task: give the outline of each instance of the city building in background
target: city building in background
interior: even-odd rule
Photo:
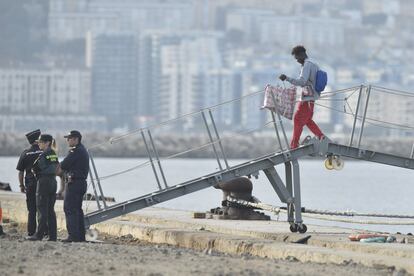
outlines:
[[[159,45],[160,49],[160,56],[159,69],[160,75],[159,98],[159,104],[156,112],[159,116],[160,121],[164,121],[175,117],[196,111],[206,106],[205,99],[215,92],[207,89],[207,83],[210,70],[216,70],[223,67],[220,46],[220,37],[215,34],[196,33],[181,37],[177,44],[173,44]]]
[[[100,35],[95,38],[93,43],[92,68],[92,95],[93,109],[94,113],[108,117],[109,128],[115,128],[119,126],[127,125],[131,126],[132,122],[137,111],[138,83],[138,68],[140,64],[138,57],[138,45],[134,36],[122,35]]]
[[[303,44],[312,58],[328,73],[328,91],[366,84],[371,84],[409,91],[414,87],[414,75],[411,62],[414,58],[414,39],[411,28],[414,17],[414,1],[402,0],[325,1],[321,0],[221,0],[49,0],[48,4],[31,3],[31,8],[23,9],[26,19],[34,23],[26,26],[27,34],[9,26],[6,33],[27,36],[18,40],[6,50],[0,47],[0,128],[4,131],[26,131],[32,119],[47,121],[50,127],[68,129],[67,125],[55,124],[59,114],[78,124],[84,123],[86,129],[103,131],[130,130],[151,125],[207,107],[242,97],[250,100],[236,100],[212,109],[218,126],[230,131],[259,128],[270,120],[268,112],[260,109],[263,97],[260,93],[267,84],[283,85],[276,77],[282,73],[292,77],[299,76],[300,66],[290,54],[293,46]],[[344,134],[352,125],[353,119],[349,106],[356,105],[355,95],[346,100],[339,93],[332,101],[320,100],[315,108],[315,118],[325,130]],[[409,126],[414,107],[409,99],[392,99],[380,93],[373,93],[368,114],[381,121],[385,118]],[[367,135],[382,135],[405,136],[407,131],[390,130],[373,125],[367,128]],[[186,125],[187,130],[201,129],[198,121]],[[25,22],[12,15],[18,27]],[[27,41],[29,46],[33,39],[33,51],[20,41]],[[11,56],[14,47],[22,50]]]
[[[92,131],[107,131],[106,118],[101,116],[95,116],[91,111],[91,75],[89,71],[84,69],[50,68],[42,68],[23,68],[4,68],[0,69],[0,130],[5,131],[25,131],[30,130],[33,126],[48,125],[50,129],[59,130],[70,127]]]
[[[69,130],[76,129],[84,133],[99,132],[107,133],[108,127],[106,117],[93,115],[77,115],[73,114],[67,115],[60,115],[58,114],[54,116],[48,115],[40,115],[36,114],[28,115],[10,115],[0,114],[0,131],[7,132],[23,133],[35,127],[43,128],[41,129],[50,133],[65,133]]]
[[[66,41],[76,39],[83,39],[89,30],[93,35],[114,34],[128,32],[137,32],[150,29],[155,30],[159,29],[174,30],[188,30],[193,28],[195,23],[195,18],[193,13],[194,7],[193,1],[177,0],[139,0],[141,1],[129,0],[116,1],[108,0],[51,0],[49,6],[49,40]]]
[[[39,112],[46,114],[86,114],[90,113],[91,105],[91,75],[89,71],[84,69],[48,68],[39,67],[41,68],[0,68],[0,112],[10,114],[35,114]]]
[[[228,130],[237,130],[241,128],[242,116],[241,111],[242,105],[239,99],[242,95],[241,91],[243,91],[242,82],[242,74],[236,71],[227,69],[212,69],[207,73],[204,88],[204,92],[202,95],[204,107],[215,106],[211,109],[213,115],[217,122],[219,127]]]

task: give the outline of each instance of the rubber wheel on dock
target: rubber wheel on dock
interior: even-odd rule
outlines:
[[[307,226],[305,224],[301,224],[303,225],[298,226],[298,229],[299,233],[306,233],[307,231]]]
[[[298,231],[298,227],[297,224],[291,224],[290,227],[290,231],[294,233]]]
[[[334,168],[332,161],[332,158],[327,158],[325,161],[325,168],[329,170],[333,170]]]
[[[332,161],[332,165],[335,170],[342,170],[344,166],[344,162],[339,156],[335,156]]]

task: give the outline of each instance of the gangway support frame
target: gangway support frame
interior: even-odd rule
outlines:
[[[278,152],[237,165],[225,170],[220,171],[173,186],[171,186],[166,189],[157,191],[149,194],[107,207],[105,210],[98,210],[85,215],[85,227],[88,228],[92,225],[98,223],[120,216],[173,199],[213,186],[217,183],[223,181],[228,181],[241,176],[245,176],[254,174],[258,171],[270,169],[279,164],[284,164],[292,161],[297,162],[298,158],[315,153],[315,147],[312,143],[287,152]],[[298,166],[294,167],[294,178],[295,188],[300,189],[299,176]],[[298,212],[300,217],[300,212],[301,208],[295,208],[296,212],[296,217],[298,220]],[[300,200],[297,199],[293,204],[300,204]]]
[[[293,194],[288,191],[282,180],[274,167],[270,167],[272,168],[264,169],[263,171],[267,177],[273,188],[279,197],[282,203],[293,203],[294,199],[293,198]]]
[[[292,174],[292,166],[291,162],[285,162],[285,171],[286,187],[289,193],[289,194],[293,196]],[[293,204],[291,203],[287,203],[287,220],[290,224],[294,223]]]
[[[198,178],[145,195],[95,211],[85,215],[85,227],[88,228],[92,225],[148,207],[198,191],[213,186],[217,183],[223,181],[228,181],[241,176],[245,176],[254,174],[259,171],[264,171],[269,180],[276,192],[282,202],[287,203],[288,211],[288,217],[287,219],[290,224],[295,223],[299,225],[302,223],[300,187],[300,175],[298,159],[305,156],[324,156],[331,154],[404,168],[414,170],[414,159],[408,157],[404,157],[352,147],[334,143],[326,139],[320,141],[317,139],[310,139],[308,143],[296,149],[275,153],[265,156]],[[280,164],[285,164],[286,180],[286,187],[274,167]]]
[[[286,186],[283,182],[281,178],[274,167],[268,168],[263,170],[270,183],[278,196],[282,203],[287,203],[287,209],[291,212],[288,212],[288,221],[291,225],[295,223],[301,226],[302,222],[301,208],[302,209],[301,203],[300,182],[300,175],[299,164],[296,158],[290,162],[285,162],[286,182]],[[293,177],[293,183],[294,189],[292,189],[292,175]],[[293,166],[293,172],[292,169],[292,164]],[[293,210],[294,212],[294,218],[293,215]]]

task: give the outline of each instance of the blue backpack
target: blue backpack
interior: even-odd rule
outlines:
[[[320,95],[323,90],[324,92],[325,86],[326,88],[328,77],[327,79],[327,74],[326,72],[322,70],[318,70],[316,74],[315,91]]]

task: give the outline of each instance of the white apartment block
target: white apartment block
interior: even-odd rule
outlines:
[[[225,127],[228,130],[232,130],[240,128],[241,105],[240,100],[235,100],[241,96],[241,79],[239,74],[234,71],[226,69],[216,69],[208,72],[206,77],[204,99],[204,107],[208,107],[215,106],[212,110],[213,115],[217,124],[221,127]]]
[[[261,43],[277,43],[283,45],[288,45],[303,44],[308,47],[329,46],[340,46],[344,44],[344,38],[345,26],[343,20],[329,17],[282,16],[278,16],[275,12],[270,10],[236,9],[228,13],[226,21],[228,30],[233,29],[239,30],[245,32],[248,37]]]
[[[3,114],[85,114],[90,113],[91,83],[91,79],[90,72],[85,70],[69,69],[6,69],[4,68],[0,70],[0,109]]]
[[[254,129],[260,129],[265,123],[268,118],[269,120],[269,111],[265,109],[259,109],[263,105],[264,97],[264,92],[251,96],[247,95],[252,94],[264,90],[266,84],[260,85],[254,80],[254,74],[249,71],[242,73],[242,94],[243,98],[240,102],[241,106],[241,125],[243,129],[253,130]]]
[[[72,129],[76,129],[82,132],[91,132],[95,131],[102,132],[107,131],[107,122],[106,118],[102,116],[86,115],[63,115],[57,114],[53,116],[49,115],[40,115],[36,114],[28,115],[0,114],[0,131],[5,132],[27,132],[37,128],[39,128],[43,131],[50,133],[62,132],[66,133]]]
[[[212,35],[199,35],[201,36],[184,37],[177,43],[160,45],[160,58],[161,82],[159,104],[159,114],[162,121],[193,112],[203,107],[203,101],[206,93],[209,94],[205,87],[206,76],[210,70],[222,67],[221,54],[219,50],[218,40],[216,36]]]
[[[49,38],[52,40],[62,41],[74,39],[84,39],[88,31],[93,35],[108,34],[116,34],[128,32],[138,33],[142,30],[155,29],[178,30],[187,30],[193,27],[195,19],[193,3],[188,1],[176,0],[155,0],[151,1],[147,0],[143,1],[127,0],[120,1],[104,0],[50,0],[49,25]]]

